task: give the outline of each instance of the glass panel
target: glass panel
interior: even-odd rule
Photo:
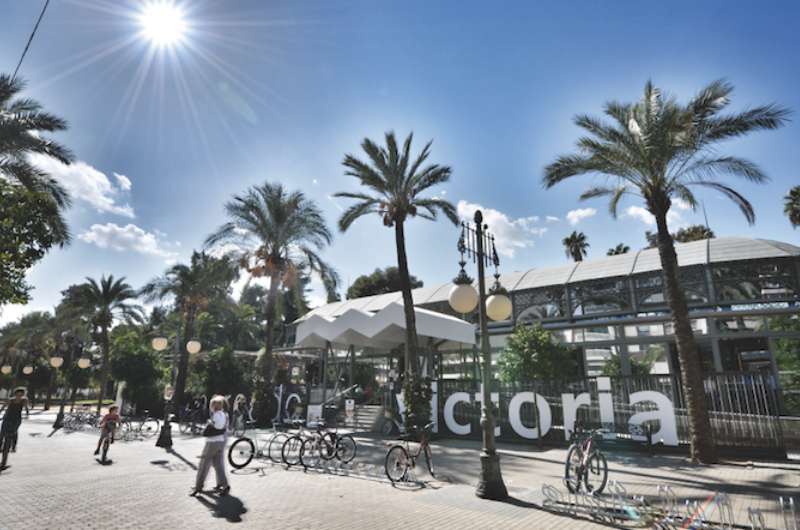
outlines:
[[[752,332],[756,332],[765,329],[765,322],[763,317],[757,316],[743,316],[739,317],[726,319],[716,319],[717,330],[721,333]]]
[[[617,346],[597,347],[584,347],[584,362],[585,372],[587,377],[592,377],[604,375],[613,376],[621,375],[621,371],[619,357],[619,351]]]
[[[519,293],[513,293],[513,304],[517,322],[524,323],[540,320],[559,318],[566,316],[566,297],[563,287],[550,287]]]
[[[608,312],[616,312],[630,308],[628,284],[625,278],[618,279],[600,280],[575,284],[570,286],[570,295],[574,315],[577,316]]]
[[[652,324],[642,324],[625,327],[625,336],[630,338],[643,337],[663,336],[665,332],[665,324],[659,323]]]
[[[593,327],[583,329],[584,342],[604,341],[616,340],[616,334],[614,326],[597,326]]]
[[[663,292],[663,279],[660,272],[653,272],[635,276],[634,282],[638,306],[662,306],[667,304]],[[702,267],[687,267],[679,269],[679,279],[688,303],[699,303],[708,301],[708,296],[705,275]]]
[[[691,327],[695,335],[704,335],[708,333],[708,321],[704,318],[699,319],[692,319],[690,322]],[[672,322],[668,322],[664,324],[664,329],[665,335],[674,335],[674,328]]]
[[[628,354],[631,371],[631,375],[636,376],[641,376],[653,374],[661,375],[670,373],[669,360],[669,350],[667,344],[663,343],[655,343],[653,344],[634,344],[628,346]]]
[[[798,293],[797,284],[793,263],[788,259],[783,260],[755,261],[747,261],[719,264],[713,266],[712,271],[717,295],[720,300],[732,301],[762,299],[785,298],[796,298]]]

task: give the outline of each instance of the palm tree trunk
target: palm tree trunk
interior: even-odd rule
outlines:
[[[102,326],[101,331],[101,346],[103,361],[100,377],[100,385],[96,410],[96,414],[100,414],[104,398],[110,372],[110,347],[109,343],[108,330],[106,326]]]
[[[404,221],[395,221],[395,234],[398,265],[404,309],[406,329],[405,354],[405,367],[407,380],[415,378],[418,370],[417,361],[417,338],[415,322],[415,316],[412,293],[410,278],[405,247],[404,226]]]
[[[192,340],[194,332],[195,308],[187,309],[183,336],[179,345],[179,359],[175,387],[175,409],[179,414],[182,410],[185,399],[185,391],[188,374],[188,365],[189,355],[185,345],[190,340]]]
[[[270,276],[270,285],[267,298],[266,305],[265,356],[266,356],[262,365],[264,370],[263,375],[267,383],[271,383],[273,366],[272,351],[274,344],[274,330],[276,315],[276,311],[280,279],[280,272],[274,269]]]
[[[712,436],[703,380],[703,369],[689,319],[687,304],[679,280],[677,258],[673,241],[668,229],[665,208],[662,213],[656,214],[658,246],[663,273],[665,293],[671,312],[675,338],[680,362],[681,378],[685,396],[689,425],[692,460],[708,464],[717,461],[716,449]]]

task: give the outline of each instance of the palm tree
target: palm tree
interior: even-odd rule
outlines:
[[[624,254],[630,251],[630,247],[623,243],[619,243],[616,247],[610,248],[607,252],[607,256],[611,256]]]
[[[62,213],[70,204],[69,196],[61,184],[31,163],[28,157],[33,153],[52,157],[66,164],[70,163],[74,157],[69,150],[56,142],[41,136],[40,132],[53,132],[66,130],[67,126],[65,121],[42,110],[42,106],[34,100],[27,98],[14,98],[25,88],[25,83],[19,79],[13,79],[5,74],[0,74],[0,178],[4,178],[15,185],[20,185],[31,191],[40,192],[56,205],[52,226],[55,232],[63,236],[61,243],[69,242],[69,234]]]
[[[413,133],[408,135],[400,152],[394,133],[389,131],[385,135],[386,147],[381,147],[368,138],[364,139],[361,146],[368,158],[367,163],[350,154],[346,155],[343,164],[346,169],[345,174],[356,178],[367,191],[363,193],[339,192],[336,197],[355,199],[359,201],[346,210],[339,219],[339,227],[342,232],[346,231],[356,219],[368,215],[376,214],[381,217],[383,225],[394,229],[398,265],[406,324],[405,357],[406,383],[412,389],[416,383],[417,363],[417,340],[411,282],[405,247],[405,221],[417,216],[434,221],[440,211],[454,224],[458,223],[456,209],[450,202],[437,198],[425,198],[421,195],[431,187],[448,182],[452,172],[450,167],[433,164],[423,166],[429,156],[432,141],[428,142],[419,154],[412,161],[411,148]],[[410,416],[418,418],[417,411],[409,410]],[[412,392],[405,392],[408,397]]]
[[[736,203],[750,224],[754,222],[754,211],[748,200],[719,178],[732,175],[757,183],[767,182],[767,177],[753,162],[733,156],[720,156],[715,148],[720,142],[762,129],[775,129],[787,122],[788,110],[774,105],[759,106],[740,113],[720,114],[729,103],[733,85],[719,79],[709,84],[685,105],[672,98],[667,98],[649,81],[645,84],[643,98],[636,103],[607,102],[605,110],[612,123],[584,115],[575,117],[575,123],[590,134],[577,140],[578,153],[560,157],[545,169],[544,183],[549,188],[570,177],[590,173],[604,176],[607,184],[589,189],[580,196],[584,199],[610,195],[609,212],[615,217],[620,199],[627,195],[639,196],[656,221],[658,246],[663,273],[665,292],[672,315],[689,418],[692,458],[705,463],[716,461],[716,449],[713,444],[703,385],[702,367],[689,321],[685,296],[680,287],[676,255],[666,216],[675,199],[680,199],[695,208],[697,204],[692,188],[698,187],[714,190]]]
[[[299,284],[298,279],[306,271],[313,271],[321,277],[329,294],[337,288],[338,275],[317,253],[332,242],[332,235],[318,206],[299,191],[290,192],[281,185],[267,182],[259,186],[253,186],[243,194],[235,196],[224,206],[229,220],[206,239],[206,247],[225,244],[237,247],[229,254],[238,258],[240,264],[252,277],[269,277],[269,288],[265,304],[264,354],[261,363],[265,385],[271,387],[273,372],[272,352],[278,301],[282,285],[293,289]],[[268,391],[266,397],[273,393]]]
[[[587,248],[590,246],[588,242],[585,233],[574,231],[570,235],[562,240],[562,243],[565,249],[565,253],[568,258],[572,258],[576,262],[580,262],[587,254]]]
[[[794,228],[800,226],[800,185],[792,187],[784,198],[784,211],[793,227]]]
[[[209,305],[212,300],[225,298],[229,293],[231,284],[239,277],[236,268],[227,257],[217,258],[195,250],[192,254],[189,265],[175,264],[166,271],[164,275],[153,279],[142,288],[140,293],[148,301],[162,300],[171,296],[183,325],[183,334],[177,333],[176,338],[179,350],[177,374],[175,384],[174,398],[176,410],[180,411],[183,402],[187,376],[189,355],[185,343],[195,337],[195,324],[198,317]]]
[[[64,299],[62,303],[66,308],[70,308],[87,319],[89,323],[94,341],[99,345],[102,355],[102,363],[100,371],[100,386],[97,405],[97,413],[100,413],[110,373],[110,346],[109,331],[114,323],[121,320],[129,323],[143,321],[143,309],[137,304],[131,302],[139,297],[137,293],[126,281],[124,277],[116,279],[110,274],[107,278],[104,274],[99,281],[86,277],[86,282],[72,287],[62,292]],[[71,312],[67,310],[65,314]]]

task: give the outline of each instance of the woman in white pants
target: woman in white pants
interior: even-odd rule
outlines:
[[[215,491],[223,495],[229,494],[230,489],[225,472],[224,457],[226,440],[227,414],[223,411],[225,404],[225,397],[217,395],[210,400],[210,418],[203,433],[206,438],[206,442],[201,457],[197,472],[195,485],[190,494],[191,496],[195,496],[202,492],[205,480],[212,465],[215,470],[217,483]]]

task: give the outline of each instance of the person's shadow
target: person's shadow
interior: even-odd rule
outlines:
[[[229,522],[234,523],[242,521],[242,515],[247,512],[247,509],[239,498],[229,494],[222,496],[215,494],[209,495],[199,495],[195,498],[208,508],[214,518],[223,518]]]

